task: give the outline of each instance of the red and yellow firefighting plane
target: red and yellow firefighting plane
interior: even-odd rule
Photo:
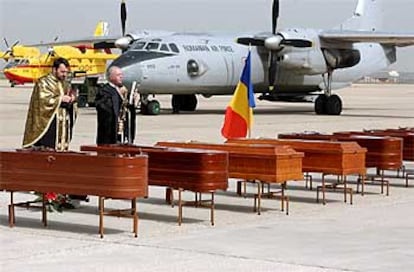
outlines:
[[[47,53],[41,54],[39,49],[34,47],[19,45],[17,41],[13,46],[9,47],[7,51],[3,52],[0,51],[0,57],[8,62],[3,69],[4,76],[10,81],[11,86],[34,82],[41,77],[49,73],[53,62],[56,58],[61,57],[68,59],[71,67],[71,72],[74,77],[81,76],[88,76],[97,75],[105,73],[107,61],[115,59],[119,54],[113,54],[109,51],[104,52],[94,49],[87,45],[82,45],[70,46],[66,45],[50,47]],[[106,35],[107,23],[103,22],[99,22],[95,30],[94,36],[102,36]]]

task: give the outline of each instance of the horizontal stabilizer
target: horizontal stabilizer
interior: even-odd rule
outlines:
[[[414,33],[383,32],[357,31],[339,31],[333,30],[331,31],[325,31],[319,34],[320,40],[330,43],[336,43],[340,44],[347,43],[378,43],[386,45],[391,45],[401,47],[414,45]]]

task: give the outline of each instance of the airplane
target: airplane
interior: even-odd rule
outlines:
[[[337,27],[328,30],[299,28],[276,29],[279,16],[279,0],[274,0],[272,6],[272,25],[271,32],[250,33],[237,33],[229,35],[218,35],[210,33],[150,32],[146,35],[125,34],[126,8],[123,0],[121,5],[122,38],[92,41],[96,49],[114,45],[124,52],[110,64],[119,67],[124,71],[124,82],[129,88],[134,81],[138,83],[141,103],[141,114],[159,115],[160,105],[158,101],[148,97],[163,94],[172,94],[172,104],[173,112],[197,110],[197,93],[207,98],[215,95],[232,95],[239,78],[249,46],[251,49],[251,78],[255,93],[260,93],[259,99],[271,101],[288,101],[303,98],[312,95],[317,96],[314,105],[314,112],[319,115],[340,115],[342,111],[342,99],[333,90],[343,88],[364,76],[381,70],[396,62],[396,47],[410,46],[414,44],[414,33],[381,32],[381,5],[379,0],[358,0],[356,8],[352,16]]]
[[[54,46],[49,48],[47,53],[41,54],[39,49],[35,47],[19,45],[16,42],[4,52],[0,52],[0,56],[8,62],[4,67],[3,72],[6,78],[10,81],[11,87],[20,84],[30,83],[34,82],[51,71],[51,67],[54,60],[59,57],[67,58],[71,66],[72,76],[76,77],[83,76],[93,76],[105,73],[107,61],[115,59],[118,55],[108,51],[105,53],[86,45],[68,46]],[[96,27],[94,35],[99,36],[107,35],[107,31],[108,27],[106,22],[99,22]],[[6,39],[5,44],[8,46]]]

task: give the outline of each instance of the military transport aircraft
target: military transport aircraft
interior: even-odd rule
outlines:
[[[97,48],[113,45],[123,50],[123,54],[110,64],[121,67],[125,73],[124,82],[131,87],[133,80],[139,83],[138,91],[141,95],[141,112],[145,114],[158,114],[160,109],[159,101],[147,99],[151,95],[172,94],[172,105],[174,113],[183,110],[192,111],[196,109],[197,103],[196,93],[208,97],[215,95],[231,95],[239,78],[249,46],[252,46],[252,79],[255,93],[261,93],[259,98],[271,101],[286,100],[318,94],[314,107],[316,114],[339,115],[342,111],[342,101],[332,90],[348,86],[354,81],[364,76],[383,69],[396,61],[396,47],[409,46],[414,44],[414,33],[381,32],[381,7],[380,0],[358,0],[357,6],[353,15],[339,26],[328,30],[295,28],[277,29],[279,13],[279,0],[274,0],[272,8],[272,25],[271,32],[255,33],[238,33],[231,35],[216,35],[208,33],[199,33],[151,32],[145,35],[125,34],[126,7],[123,1],[121,7],[122,37],[115,40],[96,40],[94,44]]]

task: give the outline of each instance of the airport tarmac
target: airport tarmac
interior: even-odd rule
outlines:
[[[150,187],[149,199],[138,200],[139,226],[139,237],[133,239],[131,219],[105,217],[105,239],[99,239],[98,230],[97,198],[92,197],[90,203],[84,203],[77,209],[49,214],[49,226],[45,229],[40,222],[40,212],[22,209],[16,209],[16,227],[8,228],[7,209],[9,194],[0,191],[0,271],[287,271],[412,271],[414,267],[414,179],[409,188],[405,188],[403,180],[390,176],[390,196],[382,195],[378,185],[366,185],[366,196],[354,195],[354,204],[344,203],[342,193],[327,192],[327,206],[315,202],[317,192],[304,189],[304,182],[290,182],[287,193],[290,197],[290,212],[288,216],[281,212],[277,200],[263,199],[261,216],[253,213],[253,197],[237,197],[235,193],[235,180],[230,180],[228,192],[219,192],[216,197],[215,227],[209,224],[209,209],[184,207],[184,223],[180,226],[176,225],[177,207],[172,208],[163,202],[164,188]],[[344,107],[342,116],[318,116],[313,113],[313,103],[277,103],[257,101],[252,137],[275,137],[278,133],[312,131],[326,132],[383,128],[414,127],[414,85],[356,85],[339,91]],[[193,113],[171,114],[170,97],[159,96],[163,112],[158,116],[137,116],[138,128],[136,143],[151,144],[165,140],[196,140],[214,142],[223,142],[220,132],[223,120],[223,112],[231,97],[199,98],[198,110]],[[30,86],[10,88],[6,81],[0,81],[0,148],[20,148],[31,90]],[[80,144],[91,144],[95,142],[96,116],[94,108],[84,108],[79,110],[79,117],[75,127],[71,150],[79,150]],[[109,208],[125,207],[129,202],[113,200],[105,205]],[[19,193],[16,200],[32,200],[34,195]],[[184,198],[192,200],[193,194],[187,193]],[[390,171],[386,175],[396,175]],[[248,187],[250,193],[254,187]],[[408,167],[414,168],[413,162]]]

